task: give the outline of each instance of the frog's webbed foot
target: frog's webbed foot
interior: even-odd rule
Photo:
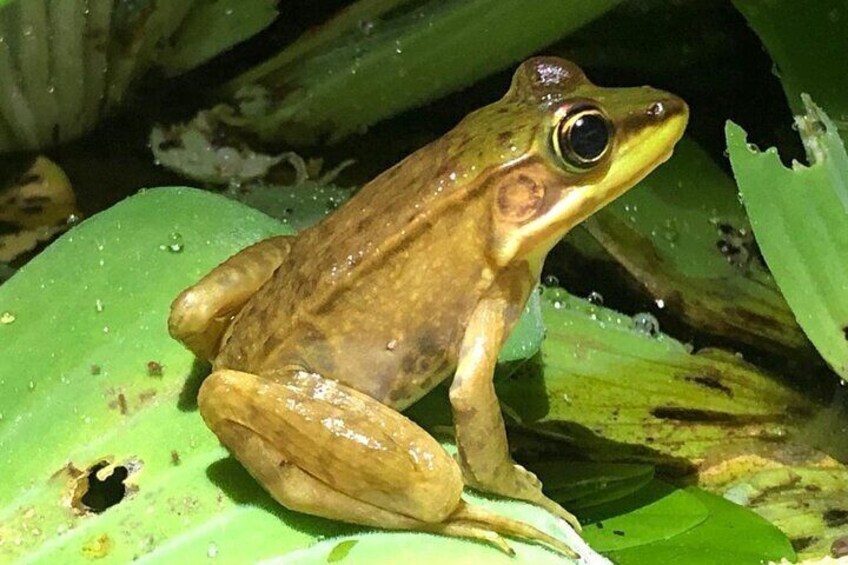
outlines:
[[[203,382],[198,401],[202,417],[223,443],[276,500],[289,509],[352,523],[391,529],[423,531],[483,541],[511,554],[511,549],[501,535],[541,543],[569,556],[577,555],[566,544],[525,523],[509,519],[468,504],[460,499],[463,483],[458,465],[430,435],[404,416],[362,393],[316,374],[294,369],[274,372],[261,376],[230,370],[216,371]]]
[[[231,257],[214,269],[196,284],[184,290],[172,303],[168,324],[171,335],[186,345],[194,354],[203,359],[210,360],[214,357],[222,337],[231,319],[245,303],[271,276],[289,253],[289,236],[279,236],[264,240],[244,249]]]

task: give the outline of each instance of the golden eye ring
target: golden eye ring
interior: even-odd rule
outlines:
[[[608,152],[612,144],[613,134],[612,126],[608,118],[598,108],[591,106],[580,106],[572,109],[562,118],[553,131],[553,146],[556,153],[567,165],[580,169],[588,169],[600,162]]]

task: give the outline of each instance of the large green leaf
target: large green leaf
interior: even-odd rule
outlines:
[[[793,545],[802,558],[816,558],[830,553],[833,546],[844,536],[848,522],[848,468],[821,454],[813,458],[801,448],[795,452],[781,464],[755,457],[745,458],[726,466],[714,477],[710,477],[706,488],[738,503],[753,509],[772,524],[789,534]],[[798,464],[803,460],[809,460],[808,464]],[[811,428],[811,433],[815,434],[817,430]]]
[[[218,443],[196,412],[195,394],[206,369],[168,335],[165,323],[171,299],[181,290],[235,251],[261,238],[287,231],[287,226],[231,200],[194,189],[160,189],[144,192],[72,229],[0,288],[0,334],[5,362],[0,367],[0,445],[4,476],[0,489],[0,561],[84,563],[95,557],[122,563],[136,558],[196,561],[211,556],[227,562],[256,561],[305,548],[321,537],[356,531],[353,527],[288,511],[277,505]],[[377,555],[386,555],[396,543],[421,540],[408,550],[447,556],[468,551],[484,560],[500,558],[497,550],[453,539],[383,533],[375,535]],[[476,500],[556,534],[563,531],[552,516],[526,503]],[[517,552],[532,561],[562,559],[540,548],[511,541]]]
[[[660,481],[655,481],[626,499],[612,502],[592,508],[581,515],[586,522],[586,538],[594,546],[606,552],[614,552],[673,538],[695,527],[708,518],[709,513],[706,507],[695,497],[684,490],[676,489]],[[669,520],[669,516],[673,516],[674,520]]]
[[[214,539],[221,551],[239,544],[216,532],[235,521],[254,528],[265,521],[276,540],[258,543],[253,554],[258,557],[307,543],[311,536],[268,517],[261,507],[235,504],[234,498],[268,504],[238,465],[222,459],[225,453],[194,411],[195,386],[192,355],[169,338],[165,324],[171,298],[228,255],[254,241],[285,230],[279,223],[229,200],[188,189],[146,192],[76,227],[0,288],[0,309],[6,322],[0,326],[5,362],[0,365],[0,445],[5,473],[0,489],[0,528],[3,538],[16,541],[0,545],[1,560],[70,560],[101,551],[117,562],[164,549],[185,530],[198,537],[194,551],[200,556]],[[126,482],[138,491],[102,515],[90,514],[72,496],[80,474],[104,459],[132,471]],[[150,361],[162,365],[162,377],[147,369]],[[217,513],[219,522],[209,527],[208,517]]]
[[[745,132],[737,125],[728,122],[726,131],[732,166],[759,245],[768,264],[799,323],[822,356],[843,379],[848,379],[848,253],[848,156],[834,124],[826,114],[805,97],[807,114],[797,120],[811,164],[808,168],[795,162],[791,168],[784,167],[775,148],[760,152],[747,147]]]
[[[260,111],[248,119],[247,127],[265,139],[282,139],[291,143],[307,143],[323,137],[340,138],[402,111],[456,90],[524,58],[597,17],[618,4],[622,0],[598,0],[592,3],[573,0],[476,0],[461,2],[446,0],[429,0],[424,2],[398,2],[399,6],[378,18],[355,20],[342,11],[345,33],[333,22],[315,32],[318,36],[326,30],[328,41],[312,36],[305,54],[303,44],[295,44],[297,58],[283,51],[273,60],[237,79],[230,89],[234,91],[246,86],[240,97],[259,98],[264,104]]]
[[[816,405],[790,387],[728,353],[710,350],[692,354],[680,343],[657,331],[656,322],[642,315],[634,319],[569,296],[557,288],[543,294],[543,318],[548,329],[539,364],[531,364],[499,384],[499,397],[517,413],[523,427],[579,445],[583,453],[596,460],[642,461],[660,464],[668,470],[693,471],[705,458],[752,444],[769,445],[775,437],[788,438],[802,436],[802,424],[816,409]]]
[[[133,85],[147,70],[158,66],[168,73],[177,74],[205,61],[270,24],[277,14],[273,0],[196,0],[177,2],[116,2],[112,0],[11,0],[0,4],[0,153],[35,149],[73,139],[93,128],[107,112],[121,104]]]
[[[747,219],[737,197],[734,183],[697,144],[684,138],[678,145],[672,158],[633,189],[586,221],[583,226],[595,239],[637,282],[664,311],[681,318],[690,326],[718,336],[726,342],[730,340],[783,355],[809,347],[791,312],[756,252]]]
[[[696,489],[687,489],[686,493],[692,496],[706,508],[710,516],[697,526],[677,536],[653,543],[638,545],[611,552],[610,557],[619,565],[641,565],[647,563],[685,563],[689,565],[713,565],[717,563],[731,563],[739,565],[759,565],[765,562],[786,559],[794,562],[795,554],[791,545],[782,533],[759,516],[719,497]],[[638,520],[628,524],[622,524],[619,532],[625,534],[642,526]]]

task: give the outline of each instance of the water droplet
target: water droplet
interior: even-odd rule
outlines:
[[[587,298],[588,302],[595,305],[603,305],[604,301],[603,295],[596,291],[592,291]]]
[[[667,218],[663,223],[663,227],[661,233],[663,238],[670,243],[674,243],[678,240],[680,235],[679,230],[676,219],[672,218]]]
[[[8,311],[4,311],[0,316],[0,324],[8,325],[16,321],[16,316],[12,313]]]
[[[557,277],[554,275],[549,274],[544,277],[543,285],[550,287],[559,287],[560,283]]]
[[[184,247],[183,239],[181,233],[173,232],[169,235],[169,239],[168,243],[160,245],[159,248],[161,250],[167,250],[172,253],[180,253],[183,251]]]
[[[660,298],[659,298],[655,300],[655,302],[656,306],[660,309],[662,309],[665,307],[665,303],[664,299]]]
[[[660,329],[658,319],[649,313],[638,313],[633,316],[633,323],[634,329],[651,337],[656,337],[659,333]]]
[[[563,309],[564,305],[564,303],[563,302],[559,300],[555,300],[553,303],[553,305],[554,309],[559,310]]]
[[[360,20],[358,23],[358,27],[360,31],[363,35],[370,36],[374,29],[375,23],[371,20]]]
[[[28,389],[31,391],[34,391],[36,387],[36,383],[33,381],[29,381],[28,385]]]

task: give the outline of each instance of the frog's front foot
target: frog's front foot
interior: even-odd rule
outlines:
[[[290,509],[347,522],[391,529],[416,530],[481,540],[512,554],[502,535],[543,543],[568,556],[575,557],[575,552],[562,542],[526,524],[505,518],[461,501],[463,482],[459,466],[430,435],[405,417],[368,396],[319,375],[300,370],[279,371],[261,376],[223,369],[209,376],[201,388],[198,401],[202,417],[223,443],[277,501]]]

